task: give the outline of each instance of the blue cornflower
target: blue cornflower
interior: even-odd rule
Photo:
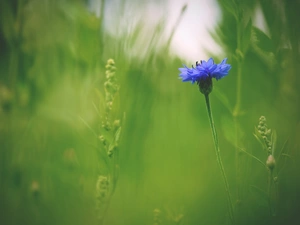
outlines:
[[[230,69],[231,69],[231,65],[230,64],[226,64],[227,58],[226,58],[219,64],[214,64],[214,62],[212,58],[210,58],[207,62],[204,60],[201,61],[201,63],[196,62],[196,68],[192,67],[193,68],[189,68],[184,65],[184,68],[178,68],[181,72],[179,76],[181,77],[183,82],[190,81],[193,83],[200,80],[200,79],[209,78],[207,77],[215,78],[218,80],[227,75]]]
[[[212,88],[212,78],[214,78],[218,80],[226,76],[231,68],[231,64],[226,64],[227,58],[226,58],[219,64],[214,64],[214,62],[212,58],[210,58],[207,62],[203,60],[202,59],[200,63],[196,62],[196,67],[189,68],[184,65],[184,68],[179,68],[180,72],[182,72],[178,75],[181,77],[183,82],[190,81],[194,84],[196,81],[199,86],[200,90],[203,94],[208,94],[211,92]]]
[[[196,71],[194,67],[190,68],[189,69],[186,65],[182,65],[185,67],[183,68],[179,68],[179,69],[181,72],[180,76],[181,76],[183,82],[187,81],[191,81],[193,83],[199,80],[200,76],[199,76],[200,74]]]

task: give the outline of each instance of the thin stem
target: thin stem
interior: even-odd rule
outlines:
[[[209,94],[205,95],[206,105],[211,128],[214,142],[215,148],[215,152],[217,157],[217,161],[220,168],[223,179],[225,185],[225,189],[227,194],[228,206],[229,213],[232,224],[234,224],[234,219],[233,206],[229,189],[229,186],[225,171],[223,165],[220,154],[219,144],[218,141],[217,134],[214,123],[209,99]]]
[[[237,82],[236,97],[236,101],[235,106],[233,112],[233,116],[236,117],[240,114],[241,95],[241,79],[242,67],[241,62],[242,61],[238,60],[237,71]]]
[[[101,0],[100,9],[100,20],[99,41],[100,45],[99,43],[100,51],[100,58],[102,59],[104,44],[104,40],[103,42],[104,36],[104,26],[105,10],[106,2],[105,0]]]
[[[259,162],[264,168],[266,167],[265,163],[264,163],[259,159],[253,155],[242,149],[239,150],[245,153],[249,156],[253,158]]]
[[[241,101],[241,88],[242,82],[241,78],[242,70],[242,59],[241,55],[244,54],[240,52],[241,50],[241,24],[237,17],[237,52],[236,50],[237,56],[237,74],[236,95],[236,100],[235,105],[233,111],[233,118],[235,129],[235,146],[236,150],[235,153],[236,185],[236,204],[236,212],[238,217],[240,213],[240,209],[241,195],[241,156],[239,148],[239,129],[238,116],[240,115]]]
[[[238,123],[237,118],[234,114],[233,122],[234,120],[235,136],[235,149],[236,147],[235,154],[235,160],[236,184],[236,202],[240,202],[240,183],[241,185],[240,178],[240,156],[239,144],[239,140]],[[238,207],[237,210],[239,210]]]
[[[275,191],[274,196],[274,205],[273,212],[273,216],[277,216],[276,215],[278,204],[278,196],[279,198],[278,193],[279,195],[278,190],[278,184],[277,180],[274,180],[278,178],[277,177],[273,177],[274,187],[274,193]]]
[[[241,84],[242,64],[243,53],[241,51],[241,37],[242,39],[241,30],[241,23],[238,19],[237,22],[237,52],[236,50],[237,56],[237,82],[236,97],[236,101],[233,113],[233,116],[236,117],[240,114],[241,94]]]
[[[270,213],[270,216],[272,216],[272,206],[271,197],[271,193],[272,177],[272,172],[273,171],[269,170],[268,185],[268,201]]]

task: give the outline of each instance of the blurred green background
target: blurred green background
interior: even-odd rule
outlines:
[[[101,121],[92,102],[104,102],[94,89],[104,94],[105,66],[108,59],[113,58],[117,66],[116,75],[120,84],[118,116],[127,115],[122,128],[122,138],[119,144],[120,175],[118,183],[105,217],[104,224],[229,224],[225,191],[215,155],[204,99],[196,86],[178,80],[179,68],[183,63],[189,66],[194,63],[172,53],[170,46],[181,20],[189,13],[189,3],[182,5],[182,10],[178,12],[178,19],[168,36],[162,35],[168,18],[163,16],[152,26],[146,22],[152,18],[142,18],[148,2],[130,1],[112,1],[100,0],[99,16],[89,10],[90,1],[80,0],[3,0],[0,4],[0,215],[0,223],[4,225],[23,224],[98,224],[95,208],[95,190],[98,176],[107,172],[97,154],[97,139],[83,121],[96,130]],[[236,213],[237,224],[299,224],[298,215],[300,208],[299,138],[300,130],[299,102],[300,70],[299,54],[300,26],[298,15],[300,7],[300,1],[268,0],[263,1],[247,0],[243,1],[227,0],[218,2],[220,10],[220,20],[217,26],[210,28],[211,37],[221,48],[232,68],[228,76],[215,84],[210,97],[223,160],[228,179]],[[272,190],[276,193],[272,203],[276,215],[270,216],[266,196],[268,181],[268,170],[243,151],[250,153],[265,163],[267,155],[253,134],[261,115],[266,116],[268,126],[277,133],[275,152],[277,181]],[[258,6],[261,11],[267,27],[267,32],[251,25]],[[105,8],[109,5],[115,9],[112,21],[106,21]],[[124,22],[123,16],[128,7],[132,10],[132,20]],[[124,31],[114,35],[105,28],[105,24]],[[155,221],[153,212],[156,208],[160,210],[159,220]],[[218,64],[223,58],[208,51]],[[201,21],[191,21],[196,27],[201,25]],[[151,2],[165,7],[166,2]],[[199,58],[193,60],[207,59],[199,53]]]

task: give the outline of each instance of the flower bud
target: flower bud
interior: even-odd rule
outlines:
[[[265,133],[266,135],[270,135],[271,133],[271,129],[268,129]]]
[[[103,128],[108,131],[111,129],[111,123],[110,125],[109,121],[104,121],[106,122],[102,123],[102,128]]]
[[[114,65],[115,63],[113,59],[108,59],[107,64],[110,65]]]
[[[113,150],[115,149],[110,149],[107,153],[108,157],[110,157],[110,159],[113,155]]]
[[[115,120],[113,123],[113,127],[116,128],[120,127],[120,120]]]
[[[34,181],[31,183],[30,190],[35,198],[36,197],[37,197],[40,191],[40,186],[38,182],[36,181]]]
[[[269,145],[268,149],[267,149],[269,154],[273,153],[272,152],[272,147],[270,146]]]
[[[104,84],[105,88],[108,90],[112,87],[112,83],[110,81],[106,81]]]
[[[105,176],[99,176],[96,184],[96,198],[97,198],[99,202],[103,202],[105,201],[109,191],[109,179]]]
[[[156,209],[153,210],[153,221],[154,219],[153,223],[154,221],[153,225],[157,225],[161,224],[160,215],[161,215],[161,211],[160,210],[156,208]]]
[[[265,135],[261,137],[264,139],[262,140],[267,141],[267,137]]]
[[[206,77],[208,78],[199,79],[201,80],[197,81],[199,88],[200,92],[205,95],[209,95],[209,92],[210,94],[213,88],[212,78],[210,77]]]
[[[275,159],[273,156],[274,155],[269,155],[266,162],[266,166],[272,171],[274,169],[276,164]]]
[[[104,146],[106,145],[106,140],[104,136],[102,135],[101,135],[98,137],[100,141],[101,141]]]
[[[259,119],[260,121],[265,122],[266,122],[266,120],[265,116],[261,116]]]
[[[267,129],[265,125],[266,124],[262,125],[261,126],[260,130],[264,132],[265,135],[266,133],[266,129]]]

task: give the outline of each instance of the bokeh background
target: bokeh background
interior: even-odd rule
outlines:
[[[98,224],[95,196],[97,177],[108,173],[97,153],[97,138],[91,130],[96,132],[101,120],[93,103],[106,101],[96,92],[104,93],[105,66],[108,59],[114,59],[117,68],[116,75],[120,84],[118,116],[126,115],[122,127],[122,137],[119,144],[119,159],[120,173],[118,183],[105,216],[104,224],[229,224],[225,190],[216,159],[204,98],[200,93],[197,86],[181,82],[178,78],[178,68],[185,64],[190,66],[198,60],[214,57],[216,64],[226,57],[232,68],[227,78],[214,82],[214,89],[210,96],[222,156],[236,213],[237,224],[299,224],[298,215],[300,208],[299,136],[300,132],[299,99],[300,95],[299,56],[300,25],[298,17],[300,2],[284,0],[169,1],[47,0],[1,0],[0,6],[0,223],[4,225],[31,224]],[[276,132],[274,184],[272,188],[272,207],[275,214],[271,216],[267,199],[269,170],[249,154],[265,163],[268,156],[253,134],[261,115],[266,116],[269,129]],[[159,221],[154,217],[159,209]]]

